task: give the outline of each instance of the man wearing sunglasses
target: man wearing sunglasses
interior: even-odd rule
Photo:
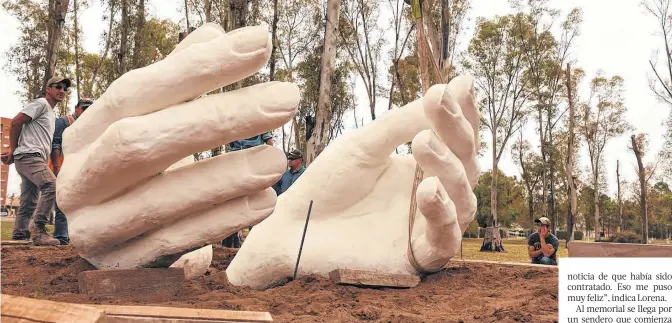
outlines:
[[[63,133],[67,127],[74,123],[85,110],[95,102],[91,99],[87,98],[80,99],[75,107],[73,115],[69,115],[56,119],[55,125],[55,129],[53,137],[50,163],[49,163],[55,176],[58,176],[59,172],[64,160],[64,157],[62,151],[62,145]],[[55,202],[55,213],[53,238],[57,239],[61,245],[67,245],[69,241],[67,218]]]
[[[1,158],[3,163],[8,164],[16,163],[16,169],[22,179],[21,190],[21,202],[15,222],[12,239],[17,240],[24,240],[30,237],[34,245],[58,245],[59,241],[49,236],[46,228],[46,224],[55,204],[56,178],[48,166],[48,161],[52,148],[52,141],[55,128],[55,115],[53,110],[57,103],[63,101],[72,81],[68,79],[56,76],[47,81],[45,96],[29,103],[13,118],[10,131],[10,147],[8,153],[2,154]]]

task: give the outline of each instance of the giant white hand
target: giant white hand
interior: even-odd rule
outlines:
[[[412,237],[412,249],[421,270],[430,272],[439,270],[454,256],[460,244],[462,234],[475,216],[476,198],[472,191],[480,172],[477,159],[479,113],[474,104],[473,79],[468,76],[459,76],[447,85],[436,85],[430,88],[425,97],[384,115],[371,124],[343,135],[332,142],[306,170],[296,183],[279,197],[274,213],[254,227],[226,271],[229,281],[234,284],[265,288],[292,276],[310,202],[314,201],[299,266],[299,274],[327,274],[338,267],[392,273],[417,273],[407,254],[409,223],[409,210],[416,162],[425,170],[425,177],[417,189],[417,210]],[[396,147],[411,140],[413,156],[391,155]]]
[[[283,125],[294,116],[300,99],[298,88],[294,84],[278,82],[265,83],[230,92],[196,98],[205,93],[238,81],[254,73],[268,62],[271,51],[270,35],[265,27],[245,27],[227,34],[217,24],[207,24],[191,34],[165,59],[149,66],[129,72],[114,82],[107,90],[64,134],[64,149],[65,161],[57,180],[57,202],[68,218],[71,241],[83,257],[99,268],[131,268],[165,262],[169,255],[180,254],[222,239],[232,233],[259,222],[272,212],[277,198],[271,187],[286,169],[286,158],[280,149],[266,145],[192,163],[194,154],[242,138],[248,138]]]

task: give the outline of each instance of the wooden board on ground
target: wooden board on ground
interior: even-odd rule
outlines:
[[[96,308],[104,311],[107,315],[108,323],[191,323],[258,322],[274,322],[269,312],[240,311],[181,308],[148,306],[127,306],[105,305],[90,305]]]
[[[479,260],[470,260],[465,259],[461,260],[453,260],[449,263],[459,263],[488,264],[492,264],[510,266],[521,266],[525,267],[538,268],[558,269],[558,266],[546,265],[526,263],[504,262],[495,261]],[[562,261],[561,257],[558,261]]]
[[[592,243],[588,242],[583,242],[571,241],[568,245],[568,257],[618,257],[623,258],[634,257],[638,258],[641,257],[645,258],[652,257],[672,257],[672,246],[648,244],[611,243],[599,242]]]
[[[64,322],[75,323],[108,323],[104,310],[78,304],[70,304],[8,295],[3,293],[1,296],[1,321],[4,323],[26,323],[30,322],[51,323],[60,323]]]
[[[389,287],[408,288],[417,286],[420,282],[420,278],[414,275],[392,274],[381,273],[372,271],[367,271],[347,269],[336,269],[329,273],[329,276],[332,281],[339,284],[366,286]]]
[[[18,246],[33,245],[32,241],[30,240],[2,240],[0,243],[1,246]]]
[[[183,268],[134,268],[136,269],[102,270],[94,270],[81,272],[78,276],[79,292],[92,297],[109,296],[122,297],[128,299],[134,299],[152,301],[164,301],[169,299],[176,295],[180,290],[185,279]]]

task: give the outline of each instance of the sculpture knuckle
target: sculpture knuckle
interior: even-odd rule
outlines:
[[[111,132],[115,137],[114,144],[114,150],[118,153],[119,159],[123,160],[127,160],[127,159],[145,155],[147,147],[142,145],[139,140],[141,137],[137,132],[138,128],[136,124],[133,124],[127,120],[123,119],[115,123],[110,127]]]

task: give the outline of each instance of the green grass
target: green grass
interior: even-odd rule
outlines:
[[[13,228],[14,228],[14,222],[12,221],[0,221],[0,234],[1,240],[11,240]],[[53,225],[47,225],[48,230],[53,233],[53,229],[54,231]]]
[[[463,238],[462,252],[458,251],[456,258],[461,258],[471,260],[485,260],[492,261],[515,262],[529,263],[529,257],[527,251],[527,240],[522,238],[503,239],[504,252],[480,252],[480,248],[483,241],[483,238]],[[2,240],[11,240],[11,236],[14,223],[9,221],[0,221],[0,227]],[[565,242],[561,240],[559,250],[557,254],[557,258],[563,258],[568,256],[567,250],[564,246]],[[47,225],[48,229],[53,233],[53,225]],[[667,243],[662,240],[657,243]]]

